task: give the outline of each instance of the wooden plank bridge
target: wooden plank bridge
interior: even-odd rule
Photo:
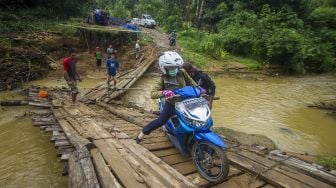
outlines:
[[[69,104],[70,99],[67,91],[57,90],[51,93],[52,102],[43,102],[35,101],[35,105],[46,109],[36,112],[32,116],[34,126],[39,126],[42,131],[50,132],[52,141],[55,145],[57,153],[66,164],[64,174],[68,174],[69,187],[128,187],[132,188],[151,187],[251,187],[257,188],[286,187],[299,188],[303,187],[330,188],[336,186],[336,173],[294,157],[275,151],[269,153],[266,148],[240,145],[226,140],[228,145],[227,154],[230,164],[230,174],[223,183],[216,185],[210,183],[199,175],[190,157],[182,156],[167,139],[163,133],[157,130],[145,138],[140,145],[136,144],[134,139],[141,129],[157,115],[116,104],[113,100],[118,96],[124,93],[147,69],[156,59],[156,53],[153,49],[145,55],[150,58],[143,58],[129,70],[119,76],[118,90],[107,92],[106,84],[102,83],[83,96],[79,106],[73,106]],[[30,95],[35,97],[37,89],[30,89]]]

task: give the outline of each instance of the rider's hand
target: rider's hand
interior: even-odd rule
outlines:
[[[206,90],[204,88],[200,87],[201,93],[201,95],[205,95],[206,94]]]
[[[175,95],[174,94],[171,90],[164,90],[163,89],[162,94],[165,98],[169,98]]]

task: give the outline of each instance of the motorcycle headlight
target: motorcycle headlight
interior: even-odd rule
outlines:
[[[185,118],[188,124],[196,128],[201,128],[205,126],[207,121],[200,121],[187,118]]]

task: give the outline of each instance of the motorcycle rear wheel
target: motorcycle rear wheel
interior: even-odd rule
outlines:
[[[201,142],[192,146],[192,158],[195,165],[197,169],[201,176],[210,182],[215,183],[220,183],[224,181],[228,175],[229,171],[229,162],[226,155],[224,150],[213,144],[208,142]]]

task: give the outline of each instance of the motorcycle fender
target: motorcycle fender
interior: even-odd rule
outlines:
[[[225,146],[225,144],[221,137],[219,136],[215,133],[211,131],[212,132],[202,133],[196,133],[194,136],[197,141],[206,141],[211,143],[221,148],[224,148]]]

